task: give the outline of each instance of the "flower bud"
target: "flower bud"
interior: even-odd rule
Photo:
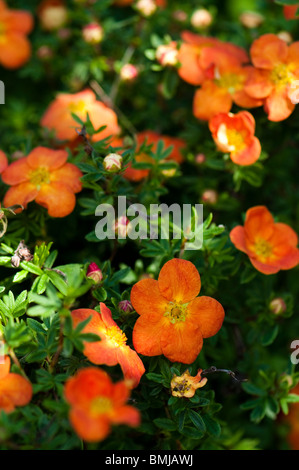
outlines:
[[[198,164],[201,164],[205,162],[206,158],[204,154],[202,153],[198,154],[197,154],[195,158],[195,162]]]
[[[122,163],[123,159],[121,155],[115,153],[111,153],[104,158],[103,163],[105,170],[112,173],[117,172],[122,168]]]
[[[122,300],[124,301],[120,301],[118,305],[119,309],[126,313],[129,313],[133,311],[134,309],[130,301],[128,300]]]
[[[128,82],[133,81],[138,77],[139,73],[137,67],[131,64],[127,64],[123,65],[120,71],[120,77],[122,81],[124,81]]]
[[[121,238],[126,238],[126,236],[130,233],[131,229],[131,227],[130,220],[125,216],[121,216],[115,221],[114,228],[116,235],[118,235],[120,239]]]
[[[281,314],[285,312],[287,307],[286,306],[285,301],[281,298],[274,298],[270,303],[269,307],[272,313],[276,314],[277,315]]]
[[[178,63],[178,50],[176,47],[176,42],[172,41],[170,44],[157,46],[158,47],[156,51],[156,58],[161,65],[164,66],[176,66]]]
[[[218,198],[218,194],[215,190],[211,189],[208,189],[203,192],[202,197],[203,202],[205,202],[208,204],[214,204],[217,202]]]
[[[61,28],[67,21],[68,17],[68,13],[63,1],[59,0],[44,0],[41,4],[38,12],[40,21],[43,28],[47,30],[53,30]]]
[[[88,277],[86,278],[92,279],[95,283],[99,284],[102,280],[103,279],[103,275],[101,270],[96,263],[93,262],[89,264],[86,275]]]
[[[239,19],[242,25],[249,29],[257,28],[259,26],[263,23],[264,19],[264,17],[260,14],[256,12],[252,11],[246,11],[240,15]]]
[[[138,0],[136,4],[135,3],[135,7],[143,16],[148,17],[150,16],[156,11],[157,7],[154,1],[152,0]]]
[[[185,11],[181,10],[175,10],[172,15],[175,20],[181,22],[185,22],[187,19],[187,13]]]
[[[53,57],[53,53],[52,49],[48,46],[47,45],[43,45],[38,48],[36,53],[38,58],[45,61],[50,59]]]
[[[198,28],[207,28],[212,23],[213,19],[212,15],[211,14],[208,10],[202,8],[195,11],[194,12],[191,17],[190,21],[193,27]]]
[[[277,34],[277,35],[280,39],[284,41],[288,44],[292,43],[293,41],[293,39],[289,32],[285,31],[282,31]]]
[[[104,34],[103,29],[99,24],[94,22],[95,23],[90,23],[84,26],[82,31],[82,35],[85,42],[89,44],[97,44],[101,42],[103,38]]]

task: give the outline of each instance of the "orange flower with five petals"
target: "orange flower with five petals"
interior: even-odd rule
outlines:
[[[4,363],[0,365],[0,411],[2,410],[7,413],[14,411],[16,406],[24,406],[28,404],[31,400],[32,396],[32,386],[30,382],[25,378],[21,375],[10,372],[10,359],[7,355],[4,358]]]
[[[124,424],[135,427],[140,424],[140,415],[138,410],[132,406],[126,404],[130,395],[130,390],[124,381],[119,382],[114,384],[106,372],[100,369],[92,367],[79,370],[76,375],[68,379],[65,385],[64,390],[65,399],[70,405],[69,419],[73,427],[80,438],[88,442],[96,442],[105,439],[111,431],[111,425]]]
[[[221,327],[224,319],[224,310],[221,304],[213,298],[205,296],[197,297],[201,287],[200,276],[195,266],[189,261],[181,259],[172,259],[162,267],[157,281],[153,279],[142,279],[134,285],[131,292],[131,303],[140,316],[137,320],[133,330],[133,344],[138,353],[149,356],[165,355],[170,361],[190,364],[194,362],[203,347],[203,338],[207,338],[215,335]]]
[[[257,206],[247,210],[244,226],[236,226],[230,233],[230,239],[237,249],[244,252],[248,255],[253,266],[259,271],[265,274],[272,274],[276,273],[280,270],[287,270],[299,265],[299,251],[297,247],[298,241],[297,234],[287,224],[281,223],[275,223],[273,217],[269,211],[265,206]]]
[[[31,46],[29,41],[26,36],[30,33],[33,27],[33,17],[29,12],[21,10],[9,9],[3,0],[0,0],[0,64],[9,69],[14,69],[22,66],[28,61],[31,55]]]
[[[292,100],[292,94],[294,93],[293,84],[298,85],[299,75],[299,41],[295,42],[288,46],[286,42],[274,34],[265,34],[253,42],[250,51],[252,62],[255,67],[251,72],[245,85],[245,90],[247,94],[253,98],[264,100],[264,108],[269,120],[274,122],[281,121],[289,117],[295,108],[295,104]]]
[[[228,113],[221,113],[213,117],[209,122],[209,127],[213,138],[219,150],[226,153],[228,152],[232,161],[239,165],[250,165],[257,161],[261,152],[261,148],[260,141],[254,136],[255,128],[255,121],[250,112],[242,111],[236,114]]]
[[[114,321],[110,309],[104,303],[100,303],[100,307],[101,313],[91,309],[78,309],[71,312],[74,327],[91,316],[89,323],[84,327],[83,332],[97,334],[101,339],[101,341],[91,342],[84,342],[84,355],[93,363],[98,365],[103,364],[110,366],[120,365],[126,380],[131,383],[132,387],[136,387],[139,383],[141,377],[145,371],[143,364],[137,353],[126,344],[127,340],[126,336]]]
[[[3,203],[6,208],[19,203],[26,208],[28,203],[35,200],[37,204],[47,208],[49,215],[53,217],[64,217],[70,214],[74,209],[76,202],[75,193],[81,191],[82,187],[80,180],[82,173],[74,164],[67,163],[68,153],[64,150],[54,150],[43,147],[37,147],[31,151],[29,155],[18,160],[10,164],[2,174],[2,179],[6,184],[11,186],[5,194]]]
[[[120,131],[116,113],[102,102],[97,100],[93,91],[88,89],[74,94],[63,93],[59,93],[53,102],[49,106],[45,112],[41,120],[41,125],[44,127],[54,131],[57,139],[70,141],[74,140],[79,136],[75,129],[79,126],[71,114],[77,115],[83,121],[85,121],[88,113],[90,120],[95,130],[103,126],[107,126],[102,131],[93,135],[91,140],[96,141],[107,138],[109,136],[116,136]]]

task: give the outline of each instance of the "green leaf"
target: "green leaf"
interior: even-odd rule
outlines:
[[[169,431],[175,431],[177,428],[176,424],[171,420],[166,418],[156,418],[158,419],[154,419],[153,422],[158,428]]]
[[[198,429],[204,434],[206,431],[206,426],[204,421],[200,414],[196,413],[194,410],[190,409],[188,412],[188,415],[191,420],[197,429]]]
[[[249,382],[245,382],[243,383],[242,384],[242,388],[248,393],[254,395],[260,396],[264,396],[266,395],[266,391],[260,388]]]
[[[59,292],[65,296],[67,296],[68,292],[68,286],[61,276],[61,275],[54,271],[47,270],[47,274],[53,284],[59,291]]]
[[[218,421],[217,421],[208,414],[204,414],[202,417],[205,423],[207,432],[210,436],[218,438],[221,434],[221,427]]]

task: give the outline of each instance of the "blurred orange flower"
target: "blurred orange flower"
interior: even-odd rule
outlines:
[[[152,144],[152,151],[155,152],[158,144],[159,140],[162,140],[165,148],[173,146],[173,150],[167,158],[167,160],[173,160],[180,164],[183,160],[182,150],[185,148],[186,144],[184,140],[179,138],[163,135],[161,135],[151,130],[147,130],[137,134],[137,142],[139,149],[142,144],[146,142],[147,146]],[[150,170],[146,169],[135,169],[133,164],[129,163],[123,175],[128,180],[137,182],[143,179],[149,175]],[[139,153],[139,150],[137,148],[136,162],[145,162],[152,163],[153,161],[152,157],[145,153]]]
[[[252,62],[255,67],[251,72],[245,85],[245,90],[247,94],[253,98],[264,100],[264,108],[270,121],[281,121],[289,117],[295,107],[295,103],[292,102],[293,84],[298,85],[299,75],[299,40],[288,46],[286,42],[274,34],[265,34],[253,42],[250,51]]]
[[[77,115],[82,121],[86,120],[88,114],[93,127],[97,130],[103,126],[107,126],[104,130],[92,136],[92,141],[98,141],[107,137],[117,135],[120,131],[116,113],[101,102],[96,100],[96,97],[93,91],[87,89],[83,91],[73,94],[62,93],[58,94],[54,101],[48,107],[41,120],[42,126],[55,131],[56,138],[60,140],[75,140],[78,136],[76,130],[79,126],[72,116],[72,113]]]
[[[96,442],[105,439],[109,434],[111,430],[111,425],[118,424],[125,424],[135,427],[140,424],[140,416],[139,411],[135,408],[126,404],[130,394],[130,391],[125,382],[113,383],[105,371],[92,367],[79,370],[76,375],[68,379],[64,388],[64,394],[67,401],[71,406],[69,414],[70,421],[75,431],[80,438],[88,442]]]
[[[281,270],[291,269],[299,264],[299,251],[297,247],[298,241],[297,234],[287,225],[283,223],[275,223],[271,214],[265,206],[257,206],[247,210],[244,226],[236,226],[230,233],[230,239],[237,249],[246,253],[254,267],[259,271],[265,274],[273,274]]]
[[[26,36],[30,33],[33,27],[33,17],[28,11],[9,9],[4,1],[0,0],[0,64],[9,69],[14,69],[22,66],[28,61],[31,55],[31,46]]]
[[[145,371],[143,364],[137,353],[126,344],[127,339],[125,335],[115,322],[112,317],[111,311],[104,303],[100,303],[100,307],[101,313],[91,309],[78,309],[71,312],[74,327],[91,316],[91,321],[84,327],[83,332],[97,334],[101,339],[101,341],[91,342],[84,342],[84,354],[91,362],[98,365],[105,364],[109,366],[113,366],[117,364],[121,366],[125,379],[130,382],[132,387],[136,387],[139,383],[141,377]]]
[[[21,375],[10,372],[10,358],[6,355],[4,359],[4,364],[0,364],[0,411],[2,410],[8,413],[13,412],[16,406],[24,406],[28,404],[31,400],[32,396],[32,386],[30,382],[25,378]]]
[[[183,42],[179,50],[178,59],[180,66],[178,69],[178,73],[181,78],[192,85],[201,85],[207,78],[211,78],[210,74],[211,68],[215,65],[214,61],[213,54],[217,52],[218,58],[222,56],[226,57],[229,56],[232,64],[238,65],[249,62],[249,58],[244,49],[227,42],[223,42],[215,38],[197,35],[188,31],[185,31],[181,34]]]
[[[135,0],[114,0],[114,3],[119,6],[127,6],[132,4]],[[162,8],[166,7],[167,3],[166,0],[154,0],[157,6],[158,6]]]
[[[228,113],[217,114],[209,122],[209,127],[213,138],[219,150],[226,153],[230,153],[230,157],[233,162],[239,165],[250,165],[257,161],[261,152],[261,145],[259,140],[254,136],[255,128],[255,121],[253,116],[248,111],[242,111],[236,114]]]
[[[298,11],[299,9],[299,2],[298,4],[292,5],[284,5],[283,7],[283,11],[284,17],[288,20],[294,19],[298,19],[299,17]]]
[[[140,316],[136,322],[133,331],[133,343],[137,352],[149,356],[164,355],[172,362],[178,361],[183,363],[190,364],[196,359],[203,346],[203,338],[207,338],[215,335],[221,327],[224,319],[224,310],[220,303],[213,298],[204,296],[197,297],[201,287],[200,276],[195,266],[189,261],[181,259],[172,259],[162,267],[157,281],[152,279],[143,279],[134,285],[131,292],[131,303]]]
[[[6,169],[8,165],[8,161],[6,155],[3,151],[0,150],[0,173],[1,173]]]
[[[4,198],[3,205],[7,207],[17,204],[21,204],[26,208],[28,203],[35,200],[37,204],[47,208],[49,215],[53,217],[64,217],[70,214],[73,210],[76,203],[76,199],[74,193],[80,192],[82,188],[80,180],[82,173],[74,164],[67,163],[68,153],[64,150],[54,150],[43,147],[37,147],[31,151],[29,155],[18,160],[10,164],[1,176],[4,183],[11,186],[6,193]]]
[[[197,389],[203,387],[207,382],[207,378],[202,378],[201,375],[202,369],[199,369],[196,376],[191,376],[188,370],[184,372],[181,376],[174,375],[171,381],[171,385],[172,395],[178,397],[183,397],[190,398],[194,396]]]

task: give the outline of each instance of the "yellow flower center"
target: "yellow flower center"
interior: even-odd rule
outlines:
[[[255,243],[255,252],[258,256],[260,258],[268,258],[272,253],[272,246],[268,241],[261,239]]]
[[[234,149],[240,149],[245,146],[244,139],[244,137],[241,132],[239,132],[234,129],[227,129],[226,134],[227,134],[228,144],[230,147],[234,147]]]
[[[112,409],[112,403],[110,399],[106,397],[99,396],[99,397],[94,398],[91,403],[91,407],[90,409],[92,414],[96,415],[109,413]]]
[[[127,341],[127,338],[125,334],[120,330],[118,326],[113,326],[109,328],[108,328],[106,332],[107,335],[110,339],[115,347],[119,347],[125,345]]]
[[[43,184],[49,184],[50,180],[50,174],[48,170],[48,169],[42,167],[32,171],[30,175],[30,182],[37,187],[39,187]]]
[[[223,75],[218,78],[216,78],[216,84],[220,87],[226,89],[228,93],[232,94],[241,89],[242,87],[242,78],[238,75],[232,73],[228,73]],[[217,73],[216,71],[216,75],[217,77]]]
[[[170,302],[166,311],[164,314],[165,317],[169,318],[170,322],[174,324],[178,322],[184,322],[186,319],[186,309],[187,305],[183,305],[179,303]]]
[[[273,82],[276,87],[283,87],[291,83],[294,77],[289,67],[285,64],[278,64],[272,71],[270,77],[271,81]]]
[[[6,30],[5,25],[2,23],[0,23],[0,44],[4,44],[5,43],[7,39],[5,34]]]
[[[82,100],[78,100],[80,101],[74,102],[69,104],[69,108],[71,112],[76,114],[80,113],[84,113],[82,112],[86,111],[86,103]]]

